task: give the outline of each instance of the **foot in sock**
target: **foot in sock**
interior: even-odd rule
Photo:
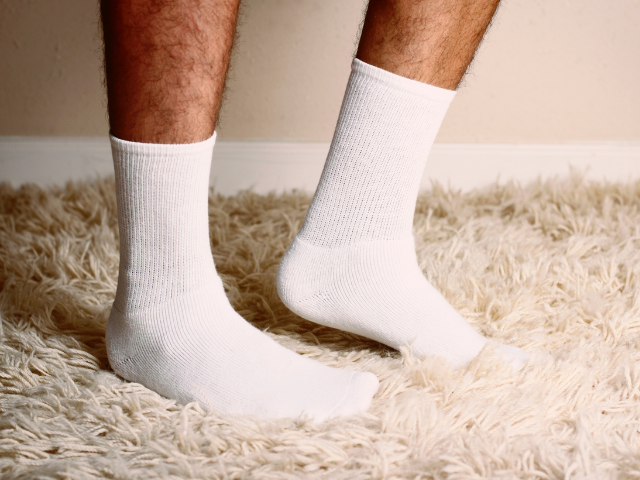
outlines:
[[[331,368],[286,349],[241,318],[230,305],[212,259],[209,242],[207,201],[209,172],[214,137],[204,142],[184,145],[157,145],[126,142],[111,137],[115,168],[121,253],[118,289],[106,332],[108,357],[113,370],[127,380],[138,382],[163,395],[183,403],[198,401],[206,408],[223,413],[249,415],[271,418],[307,416],[317,420],[357,413],[367,409],[378,387],[378,381],[373,374]]]
[[[395,348],[410,346],[415,355],[432,354],[442,356],[454,365],[464,365],[476,356],[488,341],[468,324],[424,277],[417,263],[412,232],[413,214],[422,173],[433,141],[455,92],[406,79],[355,59],[332,144],[319,185],[302,228],[282,260],[278,274],[278,292],[285,305],[302,317],[314,322],[368,337]],[[529,354],[515,347],[499,344],[496,349],[517,368],[528,360]]]
[[[279,269],[278,290],[282,300],[291,310],[302,317],[320,324],[362,335],[397,349],[408,345],[416,356],[428,354],[444,357],[454,365],[464,365],[474,358],[487,343],[487,339],[475,331],[425,278],[417,263],[412,236],[402,240],[373,241],[330,247],[315,245],[301,235],[294,240]],[[497,345],[497,351],[506,355],[515,366],[521,366],[528,358],[528,354],[514,347]]]

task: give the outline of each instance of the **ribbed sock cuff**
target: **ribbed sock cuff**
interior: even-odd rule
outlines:
[[[456,92],[452,90],[445,89],[400,76],[390,72],[366,63],[358,59],[354,59],[352,65],[352,71],[359,74],[396,88],[418,95],[423,98],[427,98],[433,101],[441,102],[448,105],[454,99]]]
[[[209,139],[199,142],[183,144],[162,144],[133,142],[120,139],[110,134],[110,139],[113,151],[129,155],[160,156],[164,158],[173,157],[197,156],[210,150],[212,151],[216,140],[217,132],[214,132]]]

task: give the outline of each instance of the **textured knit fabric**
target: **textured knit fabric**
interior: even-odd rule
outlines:
[[[298,355],[282,346],[249,324],[234,311],[225,294],[222,282],[216,272],[210,248],[208,222],[208,192],[210,163],[216,135],[207,141],[182,145],[139,144],[111,138],[115,169],[121,256],[117,292],[106,332],[108,357],[113,370],[124,378],[142,384],[163,395],[183,403],[198,401],[206,408],[224,413],[256,415],[262,417],[296,417],[305,415],[317,420],[360,412],[367,409],[379,383],[373,374],[334,369]]]
[[[412,233],[412,221],[421,178],[430,149],[455,92],[407,79],[355,59],[330,151],[316,192],[301,230],[283,259],[278,273],[278,291],[284,303],[297,314],[314,322],[366,336],[395,348],[410,346],[416,355],[432,354],[442,356],[455,365],[467,364],[488,342],[459,315],[424,277],[417,264]],[[527,354],[513,347],[497,346],[510,360],[519,365],[527,360]]]

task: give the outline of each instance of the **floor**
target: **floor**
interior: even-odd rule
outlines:
[[[595,183],[575,176],[520,186],[509,183],[464,193],[434,187],[418,199],[414,231],[420,264],[429,279],[477,330],[488,336],[533,352],[533,358],[521,372],[513,372],[488,349],[464,369],[454,369],[436,358],[416,358],[362,338],[306,322],[287,310],[277,298],[274,279],[279,259],[302,222],[310,197],[302,193],[261,195],[246,192],[226,197],[211,193],[210,228],[213,254],[232,303],[240,314],[287,347],[330,365],[374,372],[382,382],[369,414],[317,424],[301,420],[262,421],[203,412],[198,405],[178,405],[138,385],[124,382],[109,370],[102,334],[115,291],[119,257],[114,186],[111,178],[50,188],[0,185],[0,312],[3,317],[0,350],[0,476],[7,479],[164,478],[462,479],[637,478],[640,474],[640,183]]]

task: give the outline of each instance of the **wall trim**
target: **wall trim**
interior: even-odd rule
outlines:
[[[430,188],[432,180],[465,191],[484,186],[496,180],[503,182],[513,179],[523,183],[540,177],[567,176],[572,166],[586,172],[588,179],[619,181],[640,179],[640,142],[622,142],[618,143],[536,144],[438,144],[434,145],[422,182],[422,188]],[[219,141],[215,148],[210,181],[221,194],[232,194],[240,190],[251,188],[260,193],[296,189],[313,192],[320,176],[329,144],[318,143]],[[113,174],[109,142],[105,137],[0,137],[0,181],[7,181],[16,186],[28,182],[60,185],[70,179],[77,180]]]

